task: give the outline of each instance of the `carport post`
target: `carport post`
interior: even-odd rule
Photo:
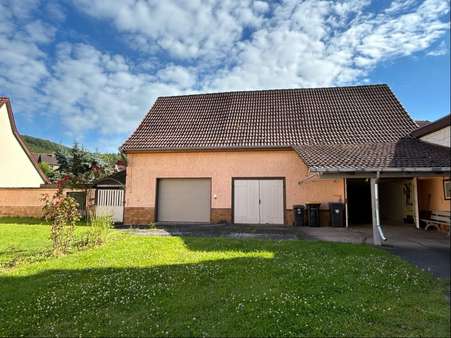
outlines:
[[[345,225],[347,229],[349,226],[348,206],[347,186],[347,178],[344,178],[344,193],[345,211]]]
[[[415,221],[416,228],[418,229],[420,228],[419,217],[419,211],[418,192],[418,181],[417,177],[415,177],[412,179],[413,187],[414,205]]]
[[[372,212],[372,218],[373,240],[373,244],[379,246],[383,243],[382,242],[379,232],[378,227],[380,226],[379,221],[380,223],[379,216],[379,208],[378,185],[378,178],[371,178],[370,181],[371,192]]]

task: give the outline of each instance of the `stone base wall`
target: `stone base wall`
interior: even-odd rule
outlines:
[[[124,207],[124,224],[129,225],[141,225],[153,223],[155,222],[155,212],[154,208],[148,207]]]
[[[211,209],[211,221],[213,224],[222,223],[232,223],[232,210],[227,208],[215,208]]]
[[[294,224],[294,217],[293,210],[291,209],[286,209],[285,212],[285,224],[292,225]]]
[[[129,225],[141,225],[148,224],[152,223],[156,221],[155,216],[155,212],[154,208],[138,207],[126,207],[124,210],[124,224]],[[227,208],[212,208],[211,211],[211,224],[226,223],[232,223],[232,210]],[[320,209],[320,226],[330,226],[330,221],[329,210],[325,209]],[[293,225],[294,220],[293,211],[294,210],[288,209],[285,212],[285,224],[289,225]],[[305,219],[305,224],[307,224],[307,215]],[[1,214],[1,208],[0,211]]]
[[[43,216],[42,213],[42,207],[38,206],[8,206],[0,205],[0,217],[27,217],[40,218]]]

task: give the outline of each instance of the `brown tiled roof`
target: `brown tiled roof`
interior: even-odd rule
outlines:
[[[294,146],[294,148],[304,161],[309,168],[314,171],[338,171],[349,170],[356,171],[365,169],[382,170],[385,168],[403,168],[407,170],[414,168],[449,168],[451,159],[449,148],[430,144],[410,137],[407,137],[393,143],[354,144],[342,145],[310,145]]]
[[[306,163],[318,164],[316,160],[326,159],[334,154],[317,155],[322,149],[328,152],[334,149],[347,149],[355,155],[350,158],[355,160],[361,149],[373,149],[374,156],[380,153],[380,147],[394,149],[397,141],[411,133],[417,126],[398,101],[387,85],[369,85],[364,86],[251,91],[218,93],[167,97],[159,97],[149,112],[136,130],[124,144],[121,150],[128,152],[238,149],[249,148],[278,148],[299,146],[301,157],[307,156],[312,161]],[[389,161],[383,157],[375,160],[373,164],[382,163],[389,165]],[[357,157],[357,161],[366,161]]]
[[[49,164],[50,165],[54,165],[54,166],[58,165],[58,162],[55,154],[51,153],[50,154],[46,153],[41,153],[43,154],[38,154],[39,156],[39,162],[45,162]]]
[[[123,146],[124,151],[139,151],[188,149],[287,146],[299,144],[354,144],[384,142],[393,142],[415,130],[416,126],[386,84],[367,86],[310,89],[298,89],[233,92],[167,97],[158,98],[150,111],[136,130]]]

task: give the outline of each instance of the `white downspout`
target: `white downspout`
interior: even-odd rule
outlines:
[[[376,178],[371,178],[370,180],[371,194],[372,206],[373,240],[373,244],[378,246],[382,245],[382,241],[385,241],[386,239],[383,233],[382,229],[380,225],[379,204],[379,200],[378,183],[380,175],[378,171]]]

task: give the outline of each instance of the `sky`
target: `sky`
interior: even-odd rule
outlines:
[[[387,82],[413,119],[434,120],[450,112],[450,17],[448,0],[379,0],[313,1],[305,0],[256,1],[248,0],[59,0],[0,0],[0,96],[8,96],[11,100],[18,129],[22,133],[70,145],[76,141],[91,150],[115,152],[144,117],[158,96],[237,90],[341,86]]]

